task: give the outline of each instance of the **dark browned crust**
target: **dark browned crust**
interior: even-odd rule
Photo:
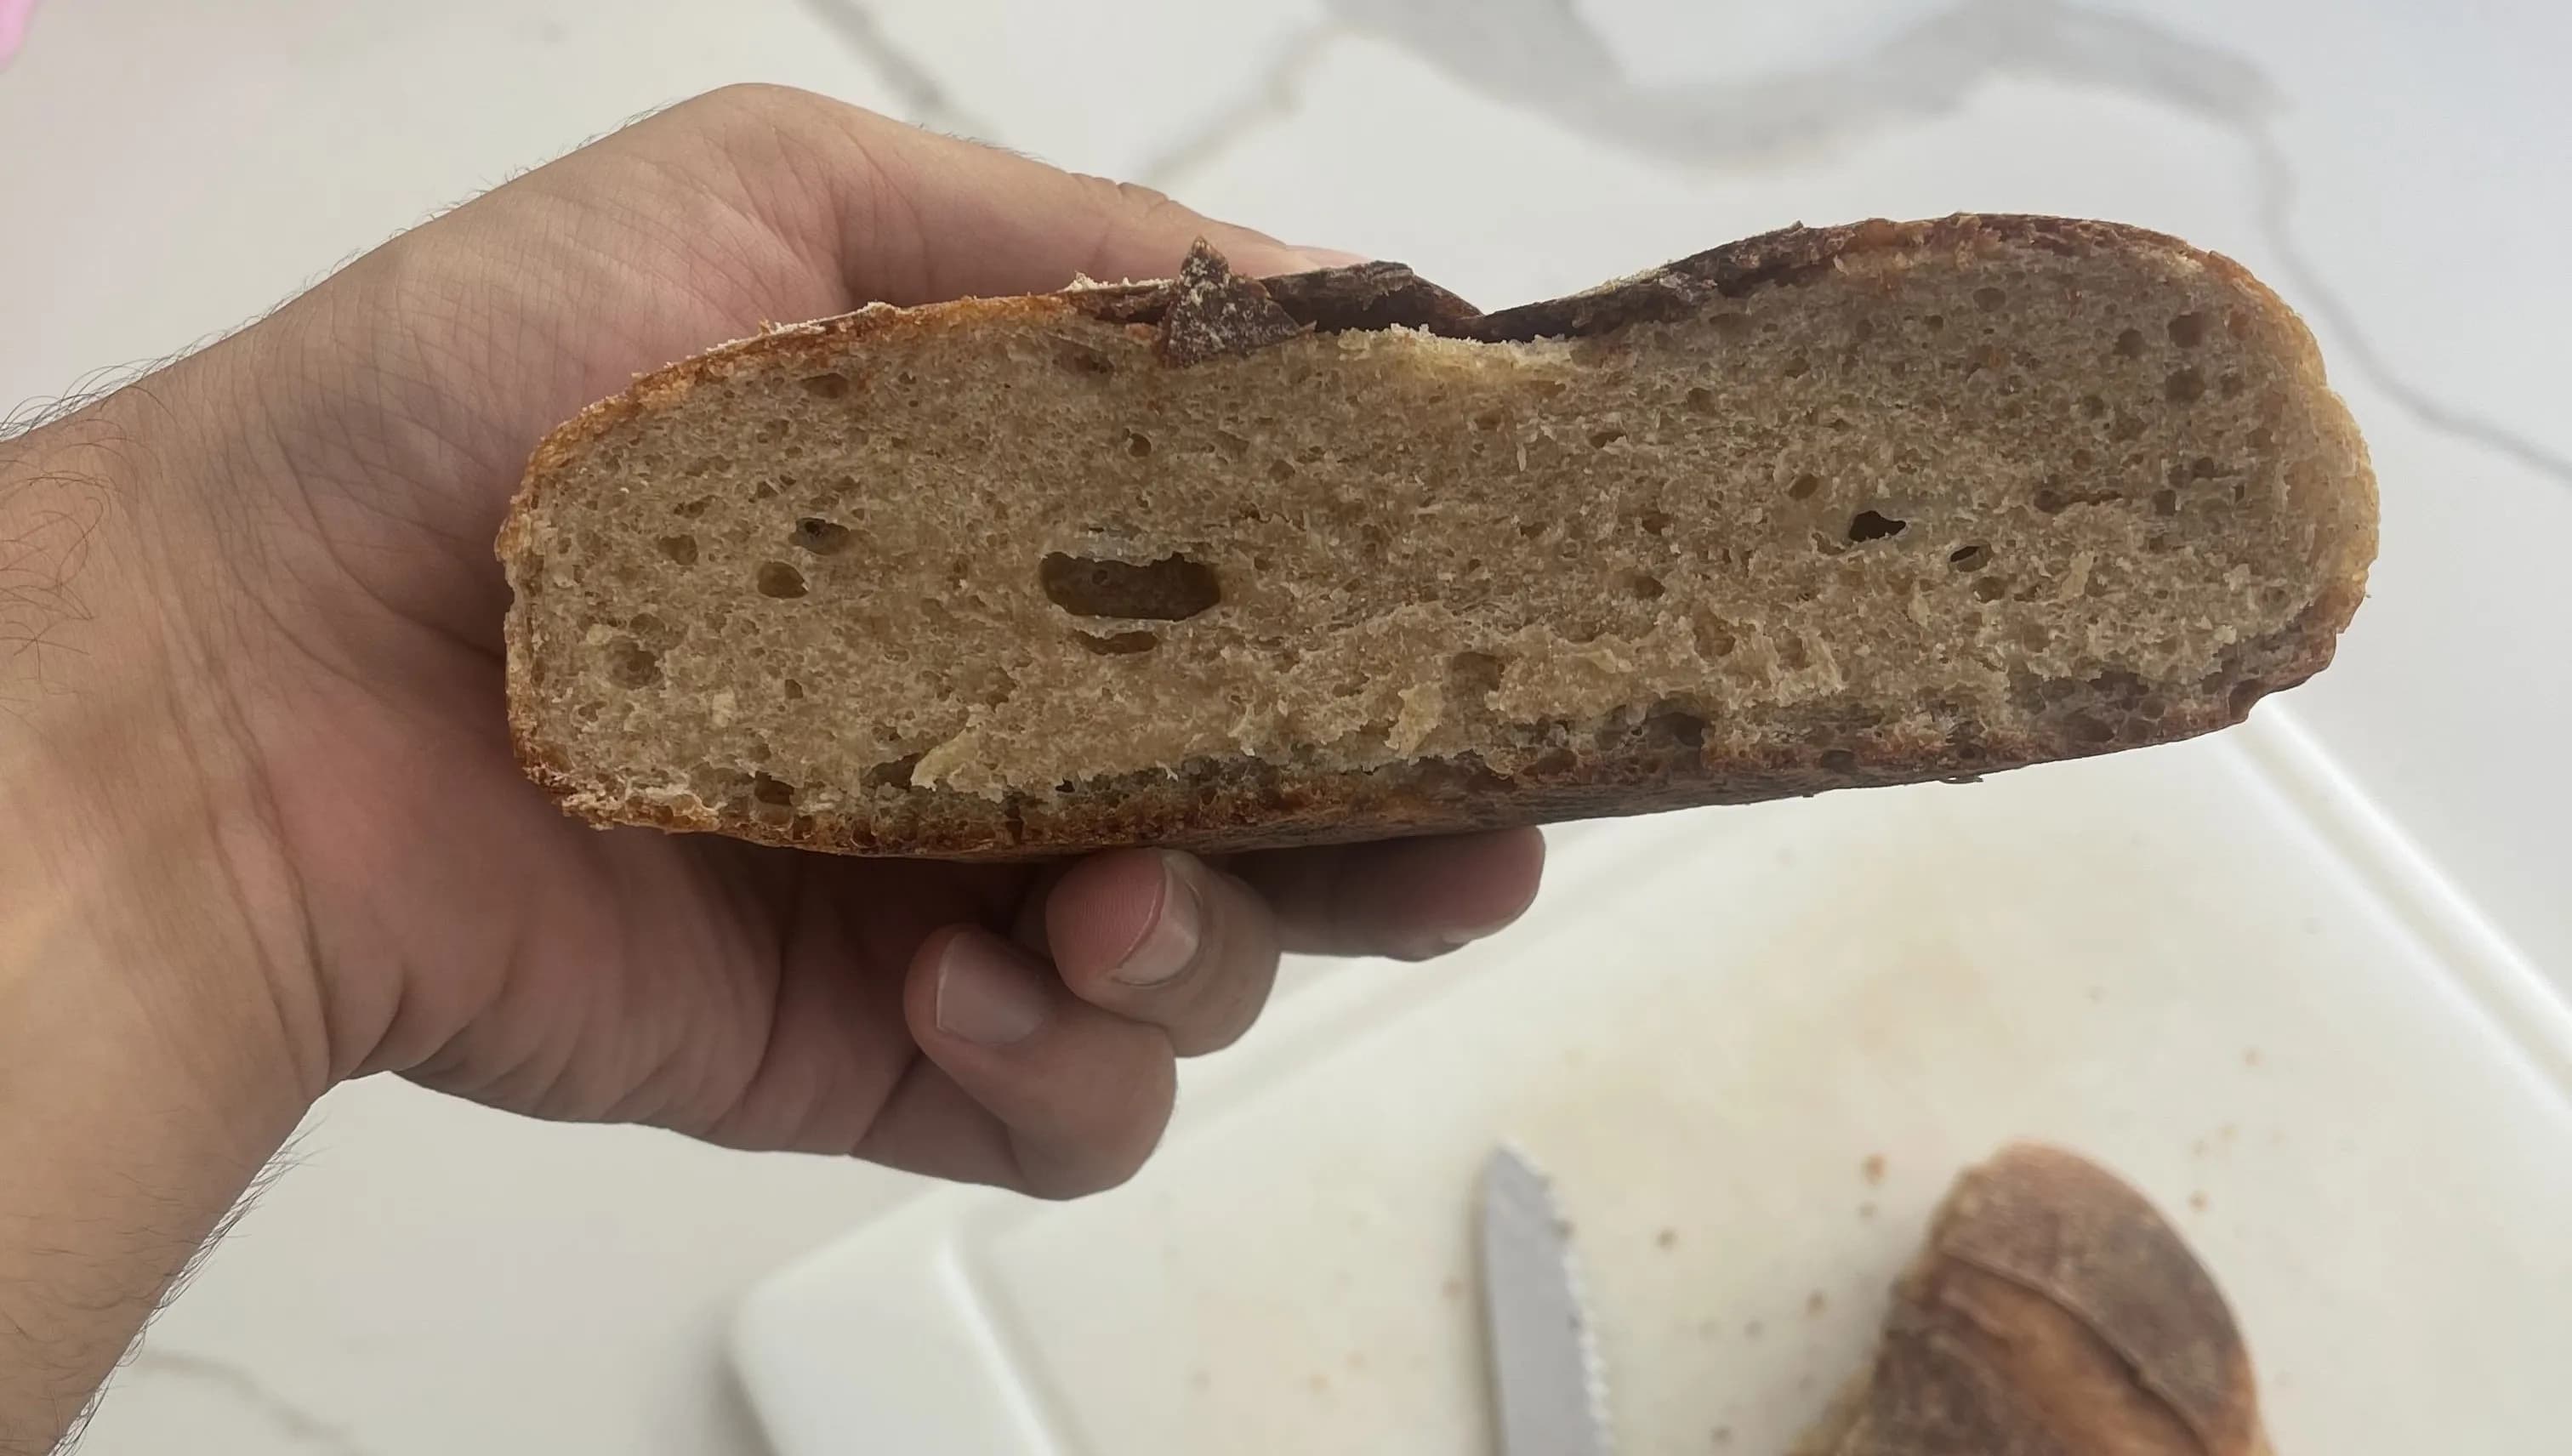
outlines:
[[[1948,252],[1971,258],[2010,247],[2032,248],[2076,259],[2098,252],[2171,254],[2214,265],[2239,282],[2250,277],[2227,260],[2197,251],[2174,237],[2119,224],[2029,216],[1959,215],[1934,221],[1895,223],[1879,220],[1822,229],[1797,226],[1714,248],[1650,271],[1561,299],[1535,303],[1440,327],[1441,332],[1485,342],[1523,342],[1540,338],[1597,336],[1635,324],[1685,318],[1719,299],[1737,299],[1763,287],[1802,287],[1863,254],[1890,252],[1917,255]]]
[[[1246,355],[1300,336],[1306,329],[1279,306],[1257,280],[1235,275],[1223,258],[1205,239],[1196,240],[1170,287],[1159,327],[1158,356],[1170,366],[1185,366],[1220,357]]]
[[[1723,752],[1635,725],[1622,739],[1573,746],[1505,778],[1469,755],[1356,772],[1238,757],[1192,762],[1175,772],[1122,775],[998,800],[924,789],[857,815],[788,812],[749,797],[704,811],[617,800],[611,803],[534,733],[531,613],[513,609],[508,623],[512,740],[528,777],[597,822],[720,833],[760,843],[858,855],[1020,860],[1144,842],[1218,853],[1491,829],[1947,779],[2176,741],[2240,723],[2260,696],[2296,685],[2326,666],[2364,591],[2363,569],[2329,584],[2286,633],[2236,647],[2206,682],[2169,684],[2051,681],[2023,684],[2036,726],[2004,737],[1965,720],[1913,737],[1811,711],[1758,751]],[[2317,353],[2284,304],[2239,266],[2162,234],[2117,224],[2036,217],[1959,215],[1934,221],[1787,229],[1723,246],[1596,290],[1488,315],[1394,263],[1273,277],[1251,286],[1300,333],[1407,327],[1485,343],[1602,335],[1638,323],[1681,318],[1715,300],[1808,283],[1860,255],[1877,252],[1984,254],[2021,246],[2076,257],[2096,251],[2167,256],[2214,270],[2287,325],[2313,388],[2323,388]],[[1057,294],[897,310],[880,306],[727,346],[659,370],[565,424],[539,445],[497,543],[514,589],[525,594],[539,575],[525,523],[551,477],[601,433],[710,379],[803,357],[824,367],[855,336],[963,329],[983,322],[1073,314],[1149,332],[1165,354],[1174,309],[1187,329],[1186,280],[1078,286]],[[1196,288],[1228,288],[1238,281],[1208,247]],[[1214,353],[1238,353],[1279,326],[1264,315]],[[2119,708],[2153,695],[2170,705],[2155,718]],[[2361,462],[2350,488],[2373,492]],[[1540,740],[1559,730],[1539,724],[1522,731]],[[1208,346],[1230,326],[1208,326]]]
[[[1472,305],[1396,263],[1374,263],[1272,277],[1258,282],[1267,297],[1296,324],[1324,333],[1382,330],[1401,327],[1454,334],[1482,316]],[[1077,287],[1060,296],[1075,309],[1103,322],[1161,327],[1174,299],[1176,280]]]
[[[2211,1275],[2149,1201],[2110,1172],[2066,1150],[2021,1143],[1962,1175],[1936,1219],[1926,1246],[1900,1282],[1876,1363],[1797,1450],[1800,1456],[2077,1456],[2112,1451],[2131,1456],[2257,1456],[2265,1451],[2250,1361],[2230,1309]]]

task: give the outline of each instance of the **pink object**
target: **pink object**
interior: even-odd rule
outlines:
[[[0,0],[0,65],[5,65],[18,49],[23,39],[36,0]]]

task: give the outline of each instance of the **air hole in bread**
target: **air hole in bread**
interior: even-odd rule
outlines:
[[[1246,437],[1227,429],[1217,428],[1212,431],[1212,436],[1218,448],[1225,454],[1236,459],[1244,457],[1250,448],[1250,442]]]
[[[1496,408],[1479,411],[1472,418],[1472,423],[1475,428],[1485,431],[1496,431],[1502,428],[1507,421],[1507,416],[1503,410]]]
[[[2113,503],[2123,498],[2114,490],[2098,489],[2083,491],[2075,491],[2064,489],[2056,479],[2050,477],[2035,493],[2031,501],[2039,511],[2049,514],[2058,514],[2075,505],[2093,505]]]
[[[1777,654],[1780,664],[1790,670],[1799,671],[1809,668],[1811,664],[1810,649],[1800,633],[1789,633],[1780,645]]]
[[[2144,337],[2139,330],[2128,328],[2119,335],[2115,343],[2115,353],[2125,359],[2134,360],[2142,358],[2146,345]]]
[[[1703,717],[1680,704],[1661,703],[1654,705],[1645,717],[1642,727],[1644,739],[1692,749],[1703,749],[1706,721]]]
[[[1127,454],[1138,458],[1147,457],[1152,453],[1153,443],[1149,436],[1142,432],[1126,428],[1122,434],[1122,443]]]
[[[1947,322],[1944,316],[1940,314],[1930,314],[1923,318],[1922,323],[1928,332],[1935,333],[1943,331]]]
[[[1145,563],[1073,556],[1059,552],[1047,554],[1039,564],[1039,583],[1046,597],[1072,616],[1174,621],[1191,618],[1217,605],[1221,599],[1220,581],[1213,568],[1182,555],[1170,555]]]
[[[815,396],[828,399],[843,399],[851,392],[851,382],[846,375],[835,371],[830,371],[806,376],[801,381],[804,389]]]
[[[787,806],[793,804],[797,791],[796,786],[762,772],[753,775],[751,795],[755,802],[775,806]]]
[[[1819,758],[1820,767],[1825,771],[1837,774],[1850,774],[1856,770],[1856,757],[1853,751],[1846,749],[1831,749],[1823,752]]]
[[[662,554],[676,564],[683,566],[694,565],[698,558],[699,548],[697,539],[691,534],[678,534],[659,538],[656,544]]]
[[[702,515],[712,502],[711,497],[705,496],[698,496],[679,502],[672,507],[672,513],[683,518],[692,519]]]
[[[2203,397],[2206,387],[2202,373],[2194,366],[2184,366],[2172,371],[2165,380],[2165,396],[2175,403],[2194,403]]]
[[[2167,328],[2168,336],[2173,344],[2184,349],[2195,349],[2203,343],[2206,336],[2207,322],[2204,314],[2191,312],[2179,315],[2170,320]]]
[[[638,642],[628,640],[617,643],[611,652],[609,663],[609,679],[620,687],[631,689],[658,685],[663,679],[658,654]]]
[[[1589,437],[1589,441],[1593,448],[1604,448],[1624,438],[1626,432],[1620,428],[1609,427],[1593,431]]]
[[[1455,693],[1478,700],[1499,688],[1506,665],[1504,658],[1475,650],[1452,654],[1447,665],[1449,682]]]
[[[1977,307],[1986,312],[1996,312],[2007,304],[2007,293],[1998,287],[1986,286],[1975,290],[1972,296]]]
[[[1969,573],[1978,571],[1988,564],[1991,554],[1989,549],[1984,543],[1968,543],[1949,552],[1948,560],[1952,568],[1960,572]]]
[[[2085,417],[2093,419],[2104,417],[2108,411],[2108,404],[2101,395],[2094,393],[2084,395],[2080,401],[2080,407]]]
[[[1804,356],[1798,355],[1789,359],[1782,367],[1782,373],[1788,377],[1801,377],[1809,371],[1809,362]]]
[[[1737,636],[1726,622],[1710,614],[1699,614],[1691,619],[1691,631],[1700,658],[1708,662],[1730,655],[1737,646]]]
[[[1907,520],[1890,517],[1870,508],[1854,514],[1847,528],[1847,537],[1853,543],[1889,538],[1898,535],[1907,528]]]
[[[799,519],[789,538],[791,544],[816,555],[825,556],[840,554],[852,544],[853,534],[849,527],[823,517],[804,517]]]
[[[2153,506],[2156,514],[2167,517],[2177,515],[2179,511],[2179,494],[2175,489],[2165,488],[2156,492],[2152,498]]]
[[[1089,375],[1109,375],[1117,371],[1114,364],[1100,352],[1086,345],[1068,339],[1057,339],[1054,360],[1067,372]]]
[[[1631,572],[1624,579],[1624,586],[1628,595],[1638,600],[1656,599],[1664,594],[1665,588],[1660,579],[1647,573]]]
[[[1702,386],[1691,386],[1685,391],[1684,400],[1687,407],[1698,412],[1714,413],[1715,397],[1712,391]]]
[[[918,752],[872,765],[864,774],[864,783],[871,788],[908,788],[912,786],[915,773],[924,756]]]
[[[1132,655],[1151,651],[1159,645],[1160,639],[1155,633],[1136,630],[1104,635],[1087,633],[1077,634],[1086,650],[1097,655],[1109,656]]]
[[[1657,536],[1666,534],[1674,519],[1666,512],[1656,509],[1644,509],[1637,518],[1637,525],[1646,534]]]
[[[782,561],[767,561],[760,564],[756,574],[756,587],[761,595],[782,600],[801,598],[807,593],[808,588],[805,576],[795,567]]]
[[[2008,591],[2007,581],[2002,578],[1994,576],[1986,576],[1977,580],[1973,588],[1973,594],[1978,601],[1989,602],[2000,600]]]
[[[1820,489],[1822,482],[1819,476],[1809,473],[1797,475],[1787,486],[1787,494],[1794,499],[1808,499]]]
[[[807,694],[804,686],[797,678],[787,677],[782,682],[783,697],[790,701],[803,700]]]

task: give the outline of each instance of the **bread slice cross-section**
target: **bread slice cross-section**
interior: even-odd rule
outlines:
[[[2223,727],[2327,664],[2374,553],[2374,490],[2362,444],[2298,319],[2241,267],[2154,233],[2096,222],[1964,216],[1768,234],[1574,297],[1486,315],[1393,264],[1250,281],[1201,245],[1175,280],[861,313],[773,332],[654,372],[543,441],[503,530],[511,723],[527,771],[581,816],[869,855],[1029,856],[1140,842],[1224,850],[1528,823],[1944,778],[2164,742]]]

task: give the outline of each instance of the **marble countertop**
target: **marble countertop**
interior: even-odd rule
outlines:
[[[2572,819],[2572,783],[2549,766],[2572,700],[2572,587],[2557,562],[2572,533],[2572,273],[2557,261],[2572,209],[2559,155],[2572,107],[2554,69],[2572,46],[2572,9],[2500,0],[1810,0],[1794,8],[1737,0],[1139,0],[1084,8],[1032,0],[460,1],[435,7],[295,0],[46,0],[0,86],[0,410],[86,387],[232,328],[399,229],[654,106],[734,80],[790,82],[1089,171],[1136,179],[1291,240],[1403,259],[1489,307],[1563,291],[1779,224],[1976,210],[2086,213],[2156,226],[2242,259],[2304,312],[2368,438],[2383,486],[2384,542],[2371,597],[2334,668],[2289,707],[2538,969],[2572,991],[2572,929],[2555,826]],[[117,1380],[82,1449],[92,1453],[758,1452],[761,1443],[718,1350],[723,1319],[750,1280],[916,1190],[909,1181],[844,1161],[723,1154],[657,1132],[522,1123],[379,1079],[335,1092]]]

